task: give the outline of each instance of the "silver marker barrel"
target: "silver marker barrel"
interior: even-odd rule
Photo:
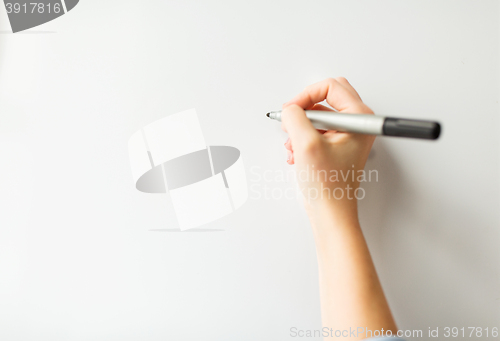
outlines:
[[[316,129],[325,130],[334,130],[346,132],[374,135],[394,136],[427,139],[437,139],[440,134],[441,128],[438,122],[431,121],[386,117],[369,114],[340,113],[332,111],[324,111],[306,110],[306,115]],[[265,114],[271,119],[281,121],[281,111],[275,111]]]

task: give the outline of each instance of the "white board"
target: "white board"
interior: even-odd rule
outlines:
[[[378,171],[378,180],[364,185],[366,196],[360,203],[361,222],[386,293],[400,330],[454,327],[497,327],[500,319],[499,200],[499,1],[255,1],[244,3],[229,1],[176,1],[86,0],[62,17],[28,31],[11,34],[4,7],[0,9],[0,322],[0,340],[283,340],[292,339],[289,328],[314,329],[321,328],[316,259],[310,227],[300,201],[293,196],[295,184],[280,173],[289,174],[284,146],[286,135],[263,115],[269,110],[277,109],[308,85],[328,77],[345,76],[376,114],[438,120],[444,128],[439,142],[379,138],[366,167]],[[197,230],[180,231],[170,196],[142,193],[135,188],[126,144],[133,133],[165,116],[196,107],[206,145],[228,145],[240,149],[248,181],[248,201],[232,213]]]

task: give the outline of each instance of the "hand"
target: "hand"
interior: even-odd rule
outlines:
[[[373,114],[372,110],[363,103],[359,95],[346,79],[340,78],[328,79],[310,86],[282,107],[282,127],[289,135],[289,139],[285,144],[289,154],[288,163],[296,165],[296,174],[302,192],[305,198],[306,206],[313,230],[318,260],[321,305],[323,326],[338,330],[348,330],[352,327],[363,326],[370,330],[390,330],[394,336],[398,330],[386,300],[360,226],[357,214],[357,203],[355,191],[359,186],[360,178],[375,137],[368,135],[331,131],[318,132],[307,118],[303,109],[320,110],[329,110],[318,103],[324,100],[339,112]],[[367,332],[350,339],[365,339]]]
[[[336,208],[339,214],[355,214],[357,220],[357,203],[356,196],[361,197],[360,193],[355,192],[359,186],[364,167],[375,138],[371,135],[358,134],[333,131],[320,132],[315,129],[307,118],[304,110],[332,110],[317,103],[326,99],[327,103],[339,112],[373,114],[372,110],[363,103],[359,95],[344,77],[334,78],[330,78],[307,87],[298,95],[290,101],[283,105],[282,118],[282,129],[289,134],[289,138],[285,144],[288,154],[288,164],[296,164],[296,173],[300,188],[305,197],[306,207],[309,213],[319,207],[326,206]]]

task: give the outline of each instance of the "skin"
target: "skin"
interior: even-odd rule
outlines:
[[[282,118],[282,129],[290,135],[285,145],[288,155],[287,163],[295,165],[298,176],[299,187],[304,195],[304,204],[311,223],[316,246],[318,264],[322,322],[323,326],[334,330],[347,330],[361,327],[374,331],[392,331],[393,336],[398,332],[378,277],[359,223],[357,201],[353,193],[360,185],[356,176],[353,182],[350,175],[345,182],[341,175],[333,180],[329,175],[333,169],[342,175],[354,170],[356,175],[363,170],[374,141],[375,136],[331,131],[317,131],[305,115],[304,110],[332,110],[317,103],[326,100],[329,105],[340,112],[373,114],[372,110],[364,104],[359,95],[344,77],[338,77],[325,80],[307,87],[290,101],[283,105]],[[363,331],[354,337],[349,336],[342,339],[359,340],[372,336]],[[318,172],[313,178],[312,171]],[[350,196],[346,195],[350,187]]]

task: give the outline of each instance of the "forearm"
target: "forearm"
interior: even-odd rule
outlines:
[[[323,326],[337,330],[347,330],[361,327],[373,330],[383,331],[391,330],[395,335],[397,329],[386,300],[375,269],[357,217],[357,208],[355,203],[350,202],[335,203],[329,202],[308,212],[311,219],[317,251],[319,274],[320,294]],[[356,338],[351,338],[351,340],[366,338],[364,334]]]

